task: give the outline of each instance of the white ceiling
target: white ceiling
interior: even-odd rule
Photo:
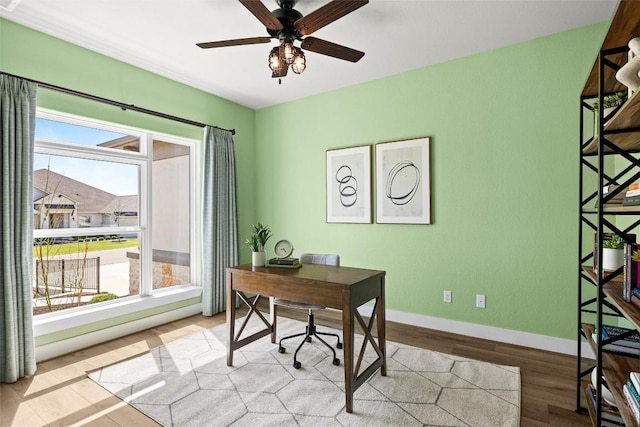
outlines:
[[[301,75],[290,73],[278,86],[278,79],[273,79],[267,65],[268,52],[277,43],[229,47],[203,50],[194,43],[268,35],[264,27],[238,0],[20,0],[12,12],[0,8],[0,16],[12,21],[214,94],[251,108],[258,109],[425,66],[610,19],[618,0],[371,0],[369,4],[315,32],[315,37],[363,51],[366,55],[356,64],[307,51],[307,70]],[[305,15],[325,4],[329,0],[299,0],[295,8]],[[269,10],[277,9],[276,0],[262,0]]]

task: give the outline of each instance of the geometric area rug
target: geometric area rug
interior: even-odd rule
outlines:
[[[341,350],[336,350],[341,361],[340,366],[333,366],[331,352],[316,341],[305,345],[298,355],[303,367],[295,370],[292,365],[293,353],[298,343],[295,339],[285,343],[286,353],[280,355],[277,344],[271,343],[267,336],[234,352],[234,366],[226,367],[226,323],[156,348],[143,355],[94,371],[88,377],[163,426],[251,426],[367,426],[464,426],[499,427],[520,425],[520,368],[481,362],[387,341],[387,376],[375,374],[354,393],[353,414],[345,411],[343,356]],[[305,323],[290,319],[278,318],[278,334],[284,335],[304,331]],[[252,316],[246,331],[260,329],[260,322]],[[355,353],[359,350],[363,337],[356,335]],[[369,350],[364,359],[370,362],[374,353]]]

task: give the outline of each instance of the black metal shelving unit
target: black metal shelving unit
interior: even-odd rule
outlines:
[[[598,109],[597,133],[591,135],[584,130],[594,114],[593,101],[602,107],[605,95],[627,89],[614,80],[616,71],[627,62],[628,55],[627,41],[640,35],[640,2],[621,1],[580,100],[580,176],[579,185],[580,203],[579,228],[578,297],[579,301],[577,352],[576,411],[589,413],[595,426],[602,425],[603,408],[602,391],[603,377],[617,404],[626,426],[639,425],[623,393],[623,387],[632,371],[640,371],[638,356],[626,356],[605,351],[602,347],[611,340],[592,340],[592,334],[602,338],[602,324],[617,324],[618,318],[625,318],[640,331],[640,300],[625,301],[622,296],[624,267],[604,272],[602,244],[606,232],[618,235],[633,244],[634,236],[640,231],[640,206],[623,206],[610,203],[618,193],[625,191],[630,184],[640,182],[640,90],[635,93],[621,106],[604,118],[602,108]],[[596,404],[592,405],[584,394],[583,382],[590,381],[592,370],[596,370]],[[594,365],[581,366],[583,338],[590,344],[596,357]],[[605,195],[602,188],[609,185],[619,185],[618,189]],[[630,25],[630,19],[639,21]]]

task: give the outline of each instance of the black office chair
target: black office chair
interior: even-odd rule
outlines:
[[[312,336],[314,336],[332,351],[333,355],[333,359],[332,363],[336,366],[340,366],[340,360],[336,355],[335,349],[318,335],[332,336],[337,339],[336,348],[342,349],[342,344],[340,340],[340,336],[334,333],[318,332],[315,325],[313,311],[327,308],[323,306],[312,305],[295,301],[286,300],[279,298],[274,298],[274,304],[294,308],[308,310],[308,323],[304,332],[284,337],[279,341],[279,353],[285,353],[285,349],[282,345],[282,341],[301,336],[305,337],[295,350],[293,367],[298,370],[302,365],[297,359],[297,355],[301,348],[305,342],[312,342]],[[326,254],[318,254],[302,253],[299,258],[302,264],[322,264],[335,266],[339,266],[340,259],[338,255]]]

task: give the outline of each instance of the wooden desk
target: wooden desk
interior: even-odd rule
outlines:
[[[275,343],[276,335],[277,306],[270,302],[270,320],[257,310],[257,304],[261,296],[276,297],[334,308],[342,310],[343,328],[346,411],[351,413],[353,409],[353,393],[380,367],[381,375],[386,376],[385,321],[384,286],[386,273],[382,271],[311,264],[305,264],[298,269],[255,267],[249,264],[226,268],[227,314],[228,337],[227,346],[227,366],[233,365],[233,351],[267,335],[271,335],[271,341]],[[262,320],[266,328],[242,339],[240,337],[250,317],[254,313]],[[354,367],[354,321],[358,322],[365,336],[358,358]],[[247,305],[249,310],[243,324],[235,331],[235,317],[237,296]],[[367,343],[377,352],[378,358],[369,366],[360,372]],[[356,308],[374,299],[376,304],[367,325]],[[378,340],[377,344],[371,332],[376,319]],[[252,300],[245,293],[255,294]]]

